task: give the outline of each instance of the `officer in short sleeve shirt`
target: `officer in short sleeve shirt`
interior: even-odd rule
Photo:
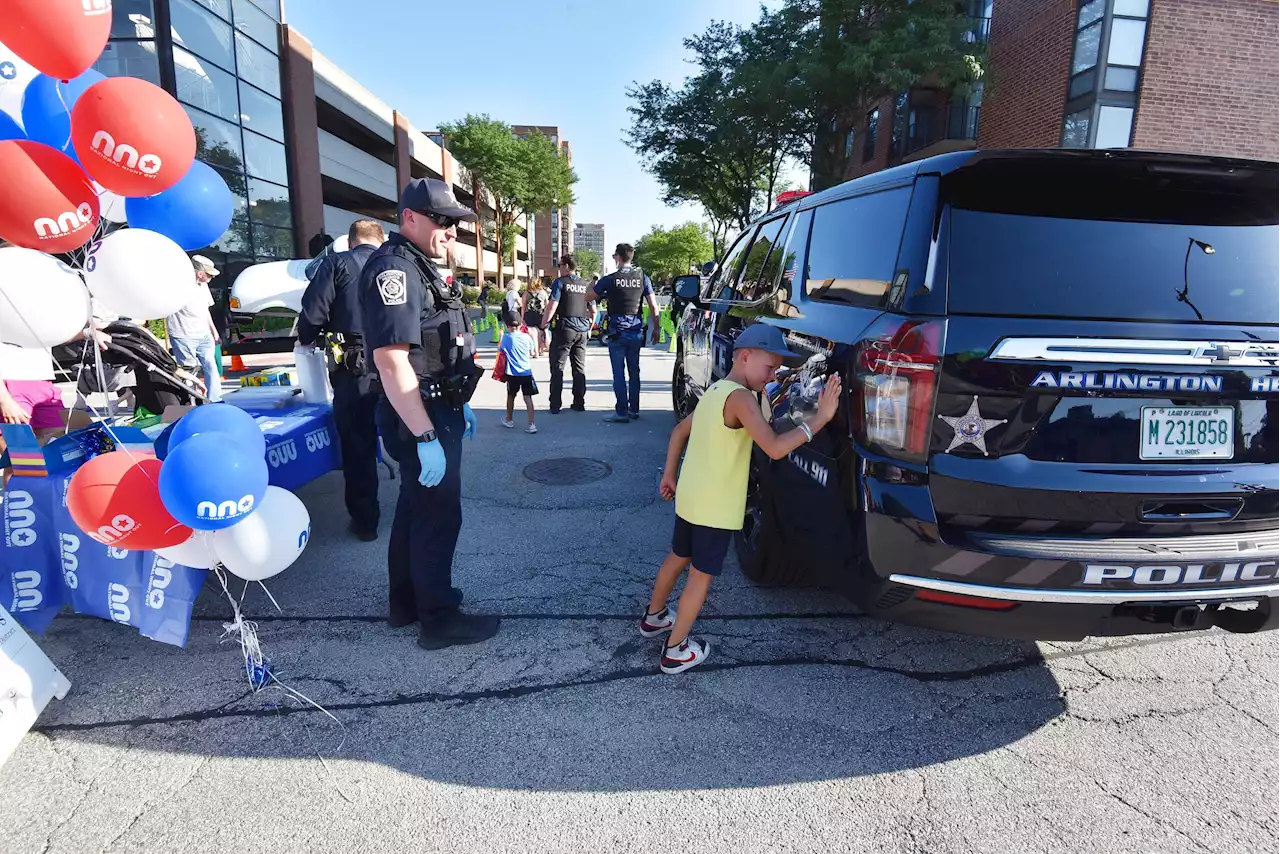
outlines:
[[[399,206],[400,230],[370,256],[360,278],[360,299],[367,362],[376,367],[382,392],[378,407],[379,430],[387,450],[400,465],[400,493],[391,530],[388,556],[389,621],[394,628],[419,622],[419,647],[434,649],[483,641],[497,632],[498,618],[460,612],[461,592],[452,586],[452,564],[461,526],[461,462],[463,437],[474,437],[475,419],[467,402],[479,376],[474,361],[475,348],[458,286],[445,279],[434,260],[446,256],[459,222],[475,222],[476,214],[459,203],[448,185],[436,179],[414,179],[403,190]]]

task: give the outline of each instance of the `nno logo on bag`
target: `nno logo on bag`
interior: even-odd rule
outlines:
[[[233,518],[250,513],[254,508],[256,499],[251,495],[245,495],[238,502],[229,500],[216,504],[210,501],[202,501],[197,506],[197,516],[201,519],[224,519]]]
[[[313,453],[331,445],[331,439],[327,429],[320,429],[306,434],[305,439],[308,451]]]
[[[153,565],[148,585],[147,604],[150,608],[159,609],[163,607],[165,598],[165,590],[171,582],[173,577],[172,568],[175,563],[157,555]]]
[[[119,514],[112,519],[109,524],[99,527],[97,531],[87,532],[92,539],[104,545],[112,545],[137,529],[138,525],[132,518],[124,514]]]
[[[152,154],[139,154],[136,148],[126,143],[117,144],[111,134],[104,130],[97,130],[90,145],[93,151],[132,172],[148,176],[154,176],[160,171],[162,163],[159,156]]]
[[[107,588],[109,612],[112,620],[122,623],[127,623],[131,617],[131,610],[128,605],[129,597],[129,590],[121,583],[110,583]]]
[[[298,454],[296,445],[293,440],[287,440],[268,447],[268,461],[272,468],[277,468],[290,462],[297,460]]]
[[[43,595],[40,589],[41,575],[32,569],[12,572],[13,595],[12,604],[9,610],[14,611],[25,611],[38,609],[43,601]]]
[[[63,570],[64,582],[68,589],[74,590],[78,588],[78,560],[77,553],[80,547],[80,538],[73,534],[63,533],[60,537],[60,545],[61,561]]]
[[[5,538],[8,545],[16,547],[29,547],[37,542],[38,536],[33,527],[37,516],[32,508],[34,503],[31,494],[23,490],[9,490],[4,505]]]
[[[88,225],[93,217],[93,208],[88,202],[80,204],[74,212],[69,211],[61,213],[56,220],[50,217],[41,217],[34,220],[34,230],[41,240],[63,236],[74,232]]]

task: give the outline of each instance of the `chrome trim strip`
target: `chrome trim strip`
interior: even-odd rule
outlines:
[[[1243,341],[1225,342],[1178,340],[1060,338],[1006,338],[999,342],[990,355],[990,359],[1025,361],[1047,361],[1066,364],[1077,363],[1111,363],[1129,366],[1182,366],[1234,368],[1255,367],[1274,368],[1280,365],[1280,344]]]
[[[979,598],[1032,603],[1077,604],[1103,604],[1189,602],[1252,599],[1280,594],[1280,582],[1248,587],[1148,590],[1073,590],[995,587],[987,585],[895,574],[890,576],[890,581],[914,587]]]
[[[1280,554],[1280,531],[1260,531],[1194,536],[1144,539],[1095,537],[1024,537],[1001,534],[968,533],[968,540],[985,551],[1002,555],[1035,559],[1120,561],[1139,560],[1148,563],[1167,561],[1241,560],[1257,557],[1273,558]]]

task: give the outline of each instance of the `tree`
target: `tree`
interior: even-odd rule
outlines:
[[[572,253],[577,264],[577,274],[588,277],[602,272],[602,259],[594,250],[584,247],[578,247]]]
[[[692,221],[667,230],[656,225],[637,242],[635,261],[653,280],[667,281],[681,275],[689,274],[691,269],[713,259],[713,245],[705,227]]]
[[[511,127],[486,115],[477,116],[468,114],[464,120],[442,125],[447,148],[479,184],[493,196],[495,209],[491,232],[497,246],[499,258],[505,259],[512,254],[517,230],[515,222],[519,217],[569,205],[573,202],[572,184],[577,180],[567,160],[561,157],[551,140],[536,132],[524,138],[513,135]],[[497,279],[499,288],[504,285],[504,274],[500,263]]]

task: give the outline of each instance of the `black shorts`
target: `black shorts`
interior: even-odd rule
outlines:
[[[672,540],[672,552],[679,557],[690,559],[695,569],[712,576],[720,575],[733,533],[731,530],[707,527],[691,523],[676,515]]]
[[[538,394],[538,390],[536,382],[533,375],[516,377],[508,376],[506,380],[509,396],[513,397],[522,393],[529,396],[534,396]]]

